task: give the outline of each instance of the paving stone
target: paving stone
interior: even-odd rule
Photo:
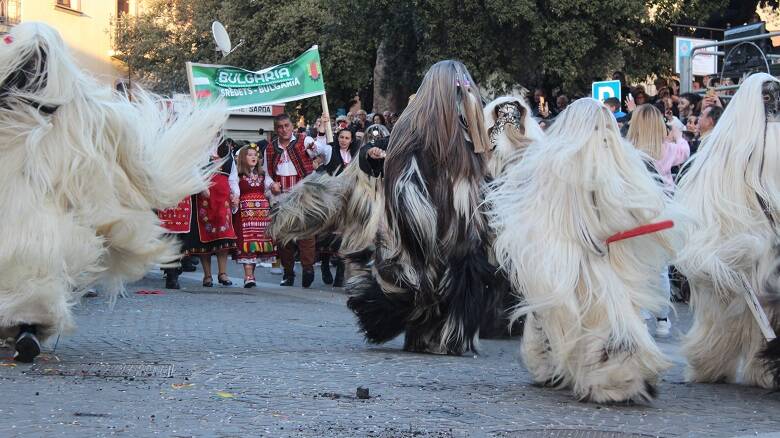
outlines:
[[[272,283],[278,276],[260,277],[262,288],[201,288],[199,274],[183,277],[181,291],[163,290],[164,295],[136,295],[138,289],[160,289],[163,282],[156,271],[129,288],[129,293],[111,310],[103,297],[86,299],[75,309],[78,331],[48,344],[36,365],[0,366],[0,382],[4,402],[0,404],[0,436],[82,437],[87,436],[160,436],[425,437],[518,437],[522,436],[599,437],[657,436],[668,437],[724,437],[780,431],[780,393],[734,385],[692,385],[683,382],[683,364],[677,345],[679,334],[691,324],[687,307],[678,305],[674,336],[661,342],[661,347],[675,362],[659,386],[660,397],[650,406],[599,405],[575,402],[568,391],[536,387],[518,359],[519,339],[482,340],[481,354],[455,357],[402,353],[402,338],[381,346],[367,345],[358,334],[343,292],[319,284],[313,289],[283,288]],[[0,348],[0,364],[10,364],[11,350]],[[358,387],[370,388],[368,400],[357,397]],[[231,265],[231,275],[240,280],[240,273]],[[149,367],[153,376],[144,375],[141,367]]]

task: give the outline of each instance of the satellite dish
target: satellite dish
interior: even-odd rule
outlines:
[[[231,53],[232,45],[228,34],[224,26],[218,21],[214,21],[212,24],[212,33],[218,50],[222,52],[224,57]]]

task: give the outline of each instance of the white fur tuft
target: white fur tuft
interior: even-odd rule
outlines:
[[[30,22],[13,27],[8,43],[0,43],[0,153],[0,201],[13,216],[7,217],[0,226],[0,330],[24,323],[38,325],[45,336],[73,326],[69,308],[89,284],[100,282],[107,286],[108,295],[114,299],[123,289],[124,282],[140,278],[155,263],[179,252],[171,240],[166,239],[153,210],[175,205],[181,198],[207,187],[208,173],[202,170],[227,114],[220,108],[184,108],[176,114],[165,108],[157,97],[135,90],[136,102],[131,102],[80,71],[56,31],[46,24]]]

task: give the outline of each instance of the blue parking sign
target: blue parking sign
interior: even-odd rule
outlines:
[[[608,81],[592,82],[592,97],[597,100],[601,101],[603,103],[607,98],[614,97],[622,102],[621,89],[621,82],[618,80],[612,80]]]

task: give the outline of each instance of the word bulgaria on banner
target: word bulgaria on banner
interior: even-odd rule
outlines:
[[[231,66],[191,63],[187,62],[187,69],[191,95],[197,101],[215,101],[221,99],[232,109],[283,103],[321,95],[325,93],[324,80],[322,75],[318,46],[315,45],[294,60],[258,71],[250,71]]]

